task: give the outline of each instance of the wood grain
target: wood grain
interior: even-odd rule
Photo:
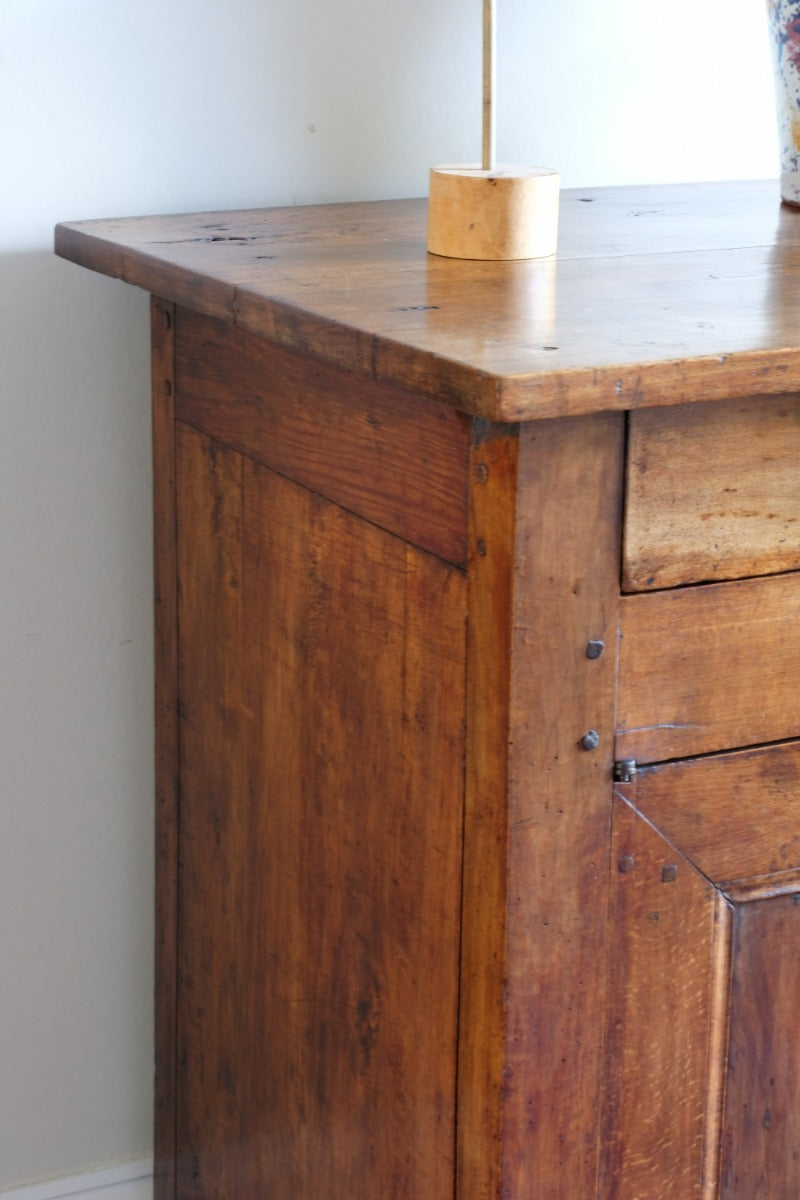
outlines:
[[[180,1056],[180,1195],[185,1198],[291,1195],[296,1200],[371,1200],[376,1196],[451,1196],[454,1176],[456,1048],[463,792],[466,582],[462,574],[322,498],[180,426],[181,701],[182,727]]]
[[[154,1172],[154,1200],[171,1200],[175,1197],[176,1111],[177,886],[178,837],[178,727],[177,660],[178,655],[174,387],[174,305],[154,297],[151,302],[151,348],[154,526],[155,700],[155,800],[156,807],[155,854],[156,879],[155,910],[155,1069]]]
[[[471,539],[474,549],[470,572],[469,744],[459,1074],[459,1197],[468,1200],[500,1196],[539,1195],[566,1200],[595,1194],[603,1007],[613,719],[623,425],[613,414],[572,422],[552,422],[521,430],[519,447],[494,431],[475,447]],[[594,661],[586,656],[590,639],[606,640],[607,653]],[[590,728],[599,732],[600,747],[591,753],[580,746]]]
[[[729,1063],[720,1200],[794,1200],[800,1193],[800,1044],[796,1035],[797,996],[800,991],[800,908],[795,894],[738,906],[736,916]]]
[[[611,879],[607,1064],[603,1111],[605,1149],[600,1194],[607,1200],[716,1200],[717,1155],[722,1098],[722,1062],[727,1022],[730,927],[729,907],[712,886],[620,796],[615,803]]]
[[[240,949],[239,928],[248,911],[241,862],[249,847],[249,833],[239,817],[242,793],[246,787],[244,659],[238,649],[245,637],[242,603],[242,459],[177,427],[176,441],[178,516],[180,768],[180,813],[178,859],[178,924],[180,929],[176,1018],[178,1048],[176,1194],[182,1200],[200,1200],[210,1194],[237,1196],[237,1167],[229,1150],[240,1143],[241,1082],[236,1070],[245,1050],[241,1038],[248,961]]]
[[[437,258],[425,253],[426,204],[410,201],[64,224],[57,227],[56,248],[61,255],[247,329],[261,337],[368,376],[405,387],[487,419],[512,422],[608,409],[622,410],[800,390],[800,351],[796,336],[800,311],[800,218],[779,205],[774,184],[724,184],[622,189],[576,189],[562,195],[557,262],[479,263]]]
[[[708,878],[725,890],[759,882],[764,886],[777,886],[786,874],[792,875],[800,869],[800,826],[797,819],[800,806],[800,743],[794,743],[668,764],[639,771],[632,786],[625,789],[639,810]]]
[[[563,197],[559,258],[539,263],[458,262],[425,255],[425,203],[395,202],[63,225],[56,236],[62,255],[165,296],[152,307],[156,514],[158,870],[156,1176],[157,1200],[287,1196],[299,1200],[564,1200],[796,1200],[800,1062],[791,1031],[799,958],[793,891],[800,889],[800,845],[794,826],[799,736],[795,665],[800,655],[800,571],[795,571],[793,456],[800,377],[800,216],[779,206],[773,184],[575,191]],[[625,412],[631,413],[625,584],[646,590],[620,597]],[[618,797],[612,831],[612,763],[633,756],[644,768]]]
[[[511,643],[514,543],[519,447],[517,432],[496,428],[479,431],[471,456],[469,600],[467,660],[467,740],[459,1026],[457,1200],[482,1200],[501,1195],[504,1184],[504,1111],[502,1102],[506,1047],[506,982],[508,931],[508,829],[507,794],[509,771],[510,704],[508,658]]]
[[[797,663],[800,652],[800,574],[792,574],[622,597],[620,665],[617,719],[617,758],[632,757],[645,764],[725,749],[795,738],[800,734],[800,717],[796,707]]]
[[[646,590],[702,581],[732,579],[800,568],[800,483],[796,466],[800,450],[800,396],[790,395],[777,398],[753,397],[744,400],[632,412],[630,419],[624,549],[623,584],[627,590]]]
[[[367,519],[450,562],[463,565],[466,561],[469,424],[467,418],[445,405],[427,403],[402,389],[368,380],[351,372],[316,362],[311,370],[303,358],[216,320],[179,309],[177,320],[176,349],[177,411],[180,420],[322,494]]]
[[[509,797],[508,1042],[504,1100],[508,1121],[507,1178],[510,1196],[532,1193],[564,1200],[595,1193],[600,1131],[598,1121],[605,1001],[604,974],[611,798],[609,784],[613,754],[613,710],[617,668],[614,633],[617,628],[624,422],[617,414],[598,414],[582,420],[531,424],[521,430],[514,597]],[[589,641],[602,640],[607,650],[597,659],[587,657]],[[598,734],[598,748],[587,751],[581,742],[589,730]]]

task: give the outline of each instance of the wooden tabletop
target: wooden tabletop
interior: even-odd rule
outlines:
[[[389,201],[64,223],[56,228],[56,252],[67,259],[345,368],[405,386],[484,418],[511,421],[800,390],[800,211],[781,205],[776,182],[566,190],[562,193],[558,255],[548,260],[501,263],[444,259],[426,253],[426,201]]]

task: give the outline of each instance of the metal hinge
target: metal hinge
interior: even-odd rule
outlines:
[[[636,776],[638,769],[636,760],[631,758],[620,760],[615,762],[613,770],[613,777],[616,782],[628,783]]]

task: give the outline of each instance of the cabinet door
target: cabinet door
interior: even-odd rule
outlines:
[[[605,1127],[604,1197],[614,1200],[795,1200],[800,1193],[800,1040],[796,1028],[796,1002],[800,986],[800,742],[648,767],[616,790],[614,814]]]
[[[465,578],[458,569],[181,424],[177,439],[180,755],[177,1046],[177,1193],[180,1198],[362,1200],[379,1196],[452,1196],[464,735]]]

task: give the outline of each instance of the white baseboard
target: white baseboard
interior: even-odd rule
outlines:
[[[153,1163],[151,1158],[127,1163],[116,1167],[100,1169],[77,1176],[70,1176],[25,1186],[8,1191],[0,1191],[0,1200],[80,1200],[85,1197],[89,1200],[152,1200],[153,1190]]]

